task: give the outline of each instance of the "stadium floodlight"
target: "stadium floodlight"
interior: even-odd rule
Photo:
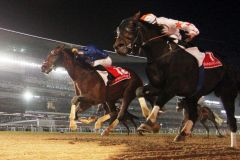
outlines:
[[[38,64],[33,62],[29,62],[24,60],[19,60],[15,58],[17,57],[11,57],[7,55],[2,53],[1,51],[0,53],[0,63],[3,64],[12,64],[10,65],[14,64],[27,67],[38,68],[40,69],[41,65],[42,64]],[[61,68],[57,67],[59,68],[55,68],[57,69],[52,71],[55,73],[58,74],[67,74],[67,71],[63,68],[59,67]]]
[[[59,68],[55,68],[57,69],[53,72],[63,74],[67,74],[67,72],[64,68],[58,67]]]
[[[235,115],[235,118],[240,119],[240,116],[239,115]]]
[[[16,60],[16,57],[15,59],[12,57],[11,57],[4,55],[0,55],[0,62],[3,63],[10,64],[14,64],[22,66],[32,67],[39,68],[41,67],[41,65],[36,63],[24,61],[25,60]]]
[[[221,113],[226,114],[226,111],[225,110],[221,110]]]
[[[30,101],[34,96],[33,95],[30,91],[26,91],[23,96],[25,97],[23,98],[27,101]]]
[[[20,52],[24,52],[25,50],[26,49],[22,48],[21,47]]]
[[[203,102],[211,104],[220,105],[220,103],[221,102],[217,101],[206,100]]]

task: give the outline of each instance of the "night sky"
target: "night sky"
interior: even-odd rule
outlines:
[[[208,49],[212,48],[215,49],[222,54],[229,56],[239,57],[240,51],[238,46],[240,46],[240,28],[239,30],[240,22],[240,8],[237,1],[223,0],[184,0],[173,1],[167,0],[84,0],[0,0],[0,27],[14,30],[43,37],[84,45],[93,44],[100,48],[104,49],[113,50],[112,46],[114,39],[116,26],[120,23],[122,19],[129,17],[138,11],[145,13],[151,12],[157,15],[180,20],[192,22],[194,24],[200,29],[200,36],[196,39],[197,43]]]

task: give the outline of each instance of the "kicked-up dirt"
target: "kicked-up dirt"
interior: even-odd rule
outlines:
[[[185,142],[174,143],[173,141],[174,135],[149,134],[144,136],[130,135],[131,136],[114,134],[107,137],[102,137],[98,134],[88,134],[66,133],[37,133],[15,132],[0,132],[0,160],[33,160],[31,159],[40,160],[91,160],[91,159],[96,160],[123,160],[127,159],[132,160],[138,159],[139,160],[169,160],[173,159],[178,160],[182,159],[187,160],[198,160],[202,159],[217,160],[240,160],[240,148],[236,149],[230,148],[230,137],[219,138],[214,136],[207,137],[203,136],[198,136],[188,137]],[[240,139],[238,134],[238,143]]]

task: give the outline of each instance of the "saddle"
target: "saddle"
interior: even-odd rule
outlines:
[[[104,81],[106,86],[111,86],[116,84],[124,80],[129,79],[131,78],[130,73],[126,70],[120,67],[112,66],[105,67],[100,65],[99,65],[95,67],[97,71]]]

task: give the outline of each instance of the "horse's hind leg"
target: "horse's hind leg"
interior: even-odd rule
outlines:
[[[237,95],[237,88],[234,86],[231,87],[227,86],[222,86],[225,87],[221,89],[223,89],[220,97],[222,101],[223,105],[226,111],[227,117],[227,118],[229,125],[231,133],[231,147],[237,147],[236,136],[237,129],[237,125],[235,115],[235,99]]]
[[[215,119],[215,117],[213,113],[214,112],[211,112],[208,119],[213,123],[218,133],[218,137],[223,137],[223,136],[219,130],[218,125]]]
[[[197,102],[199,98],[188,98],[186,99],[188,106],[188,112],[189,118],[186,122],[183,128],[182,127],[181,133],[177,135],[174,139],[174,141],[181,141],[185,140],[185,137],[191,133],[192,129],[194,126],[194,125],[198,118],[197,107]]]
[[[129,136],[130,130],[126,122],[126,121],[123,120],[122,123],[126,128],[127,129],[127,133]]]
[[[216,121],[214,121],[216,120],[212,121],[218,133],[218,137],[224,137],[219,130],[218,126]]]
[[[209,128],[206,123],[206,119],[202,119],[201,121],[200,119],[200,122],[204,127],[207,131],[207,137],[209,137]]]
[[[135,92],[135,91],[140,84],[138,82],[134,81],[132,81],[125,89],[123,94],[122,103],[120,107],[120,111],[118,113],[117,119],[114,120],[112,124],[110,124],[110,126],[106,129],[104,131],[102,134],[102,135],[109,134],[109,132],[119,124],[119,122],[123,120],[125,114],[128,107],[132,100],[136,97]]]

